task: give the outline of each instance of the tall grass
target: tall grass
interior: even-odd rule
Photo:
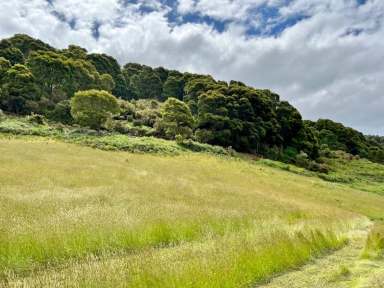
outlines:
[[[379,218],[384,216],[384,199],[379,195],[325,182],[317,178],[306,177],[260,164],[227,157],[187,153],[172,157],[156,155],[103,151],[39,138],[32,141],[21,137],[17,139],[0,138],[0,285],[31,287],[128,287],[148,287],[235,287],[266,280],[276,274],[301,265],[310,259],[342,246],[345,238],[336,236],[351,228],[344,223],[354,223],[363,217],[359,214]]]
[[[78,259],[91,255],[98,256],[113,254],[133,253],[146,248],[156,248],[173,246],[185,242],[206,238],[219,237],[229,233],[236,233],[254,226],[251,218],[246,217],[241,219],[204,219],[186,220],[182,222],[170,221],[166,222],[154,220],[152,223],[142,226],[125,229],[121,227],[101,227],[97,229],[90,229],[86,227],[79,227],[70,231],[53,231],[39,235],[32,233],[18,235],[13,237],[4,235],[0,239],[0,271],[11,270],[20,273],[31,271],[42,266],[62,263],[66,260],[73,258]]]
[[[374,259],[380,258],[384,257],[384,224],[382,223],[376,223],[375,225],[370,232],[367,238],[366,242],[362,255],[363,258]]]
[[[310,259],[333,249],[338,249],[345,243],[344,239],[338,237],[331,232],[325,233],[318,231],[307,232],[307,236],[301,232],[290,235],[284,232],[274,233],[265,238],[268,242],[263,244],[255,243],[250,239],[243,239],[231,242],[229,247],[221,247],[213,253],[192,259],[185,264],[179,262],[176,266],[163,263],[156,262],[155,266],[148,265],[148,262],[138,268],[129,281],[130,287],[226,287],[247,287],[265,280],[278,273],[301,265]]]

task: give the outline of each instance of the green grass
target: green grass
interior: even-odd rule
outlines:
[[[335,159],[328,159],[328,163],[333,170],[327,175],[321,175],[325,180],[349,184],[352,187],[361,190],[380,194],[384,196],[384,165],[374,163],[366,159],[349,159],[345,157],[341,156]]]
[[[379,223],[375,225],[375,226],[371,231],[367,238],[365,246],[362,255],[363,258],[380,258],[384,257],[384,224],[380,223]]]
[[[92,146],[100,140],[103,145],[115,147],[120,144],[104,144],[116,137],[126,145],[122,135],[86,136],[84,138],[95,137],[90,145],[79,139],[80,146],[63,142],[63,136],[36,137],[6,133],[0,137],[0,244],[0,286],[23,287],[244,287],[264,282],[276,275],[298,267],[317,257],[325,255],[346,245],[349,232],[365,224],[368,219],[384,219],[384,197],[377,193],[366,193],[347,184],[327,182],[296,167],[285,168],[272,161],[253,161],[231,157],[221,157],[214,153],[190,153],[182,146],[178,153],[129,153],[110,148],[101,150],[83,146]],[[178,145],[174,142],[164,141],[165,145]],[[152,141],[147,139],[133,138],[138,141]],[[52,129],[39,127],[35,129]]]
[[[346,153],[339,151],[338,152],[339,157],[326,159],[326,163],[332,170],[328,173],[316,173],[293,165],[267,159],[257,160],[264,165],[279,169],[300,175],[309,176],[316,176],[326,181],[336,183],[345,184],[355,189],[384,195],[384,165],[374,163],[366,159],[357,159],[349,157]]]

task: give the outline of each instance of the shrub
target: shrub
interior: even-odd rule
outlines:
[[[142,126],[143,125],[143,121],[139,119],[134,119],[132,123],[133,123],[134,126]]]
[[[32,113],[31,115],[27,116],[27,120],[31,123],[42,125],[44,125],[46,123],[45,118],[43,115],[37,114]]]
[[[65,124],[73,124],[74,120],[71,114],[71,104],[69,100],[63,100],[56,105],[54,109],[48,113],[48,118],[54,121],[59,122]]]
[[[89,90],[76,92],[74,96],[71,101],[71,114],[77,123],[83,126],[87,126],[91,128],[99,130],[106,122],[113,115],[119,113],[119,106],[117,100],[113,95],[106,91],[92,89],[94,90]]]
[[[296,155],[295,160],[296,165],[297,165],[304,168],[308,168],[310,161],[307,154],[305,152],[301,151],[300,153]]]
[[[133,120],[133,115],[135,114],[136,110],[136,108],[134,104],[128,101],[123,100],[119,100],[120,111],[120,115],[124,117],[124,118],[128,120],[128,117],[131,117]]]
[[[327,174],[330,170],[329,166],[325,164],[318,163],[314,161],[310,161],[307,168],[308,170],[316,172],[323,173]]]
[[[297,149],[293,147],[289,146],[283,150],[282,160],[285,162],[290,162],[294,161],[296,156],[298,153]]]
[[[194,119],[190,110],[188,106],[183,102],[175,98],[168,98],[161,108],[161,116],[156,123],[156,130],[162,135],[169,139],[173,139],[177,136],[184,138],[190,138],[192,135],[192,131],[194,124]]]

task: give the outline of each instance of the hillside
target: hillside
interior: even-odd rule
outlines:
[[[103,151],[66,143],[51,137],[2,135],[0,141],[0,188],[1,206],[0,285],[8,287],[235,287],[260,284],[278,274],[286,273],[317,257],[328,259],[332,271],[320,271],[321,281],[329,283],[354,283],[360,287],[382,287],[382,247],[376,231],[380,231],[379,222],[384,219],[384,196],[355,189],[353,183],[337,184],[303,173],[293,166],[289,172],[278,163],[211,154],[182,151],[177,155],[143,154]],[[314,275],[303,268],[298,281],[309,281]],[[355,159],[351,167],[362,165],[370,168],[373,163]],[[379,178],[373,188],[382,191],[383,179]],[[292,287],[287,281],[275,287]],[[355,183],[362,183],[368,179],[361,176]],[[373,267],[368,271],[363,269],[365,264]],[[314,262],[316,269],[320,269],[321,263]],[[336,258],[348,253],[347,258]],[[364,251],[366,260],[360,258]],[[372,167],[372,171],[383,172]]]
[[[328,119],[320,119],[315,122],[304,120],[298,110],[277,94],[267,89],[258,89],[233,80],[228,82],[217,80],[210,76],[172,70],[161,67],[154,68],[136,63],[127,63],[121,66],[116,59],[106,54],[90,53],[82,47],[71,45],[64,49],[57,49],[39,40],[23,34],[17,34],[12,37],[0,41],[0,107],[5,113],[15,115],[38,115],[55,122],[67,125],[77,124],[99,130],[103,129],[134,136],[152,136],[165,139],[191,139],[197,142],[220,146],[242,152],[254,154],[288,163],[294,163],[314,171],[328,171],[327,167],[322,165],[321,156],[331,150],[340,150],[380,163],[384,163],[384,145],[381,137],[365,136],[360,132]],[[98,97],[109,101],[107,112],[97,102]]]
[[[266,287],[343,287],[377,288],[384,287],[384,143],[382,136],[370,136],[328,119],[305,120],[296,108],[272,91],[248,86],[238,81],[219,81],[208,75],[201,75],[132,63],[121,66],[112,56],[90,52],[76,45],[58,49],[27,35],[17,34],[0,42],[0,287]]]

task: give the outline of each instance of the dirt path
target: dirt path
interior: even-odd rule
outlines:
[[[350,241],[346,247],[326,257],[318,259],[302,267],[301,269],[286,273],[273,279],[267,284],[261,285],[255,287],[262,288],[306,288],[356,288],[384,288],[384,259],[378,260],[367,260],[360,257],[362,249],[364,248],[366,238],[372,225],[367,225],[350,233],[349,237]]]

